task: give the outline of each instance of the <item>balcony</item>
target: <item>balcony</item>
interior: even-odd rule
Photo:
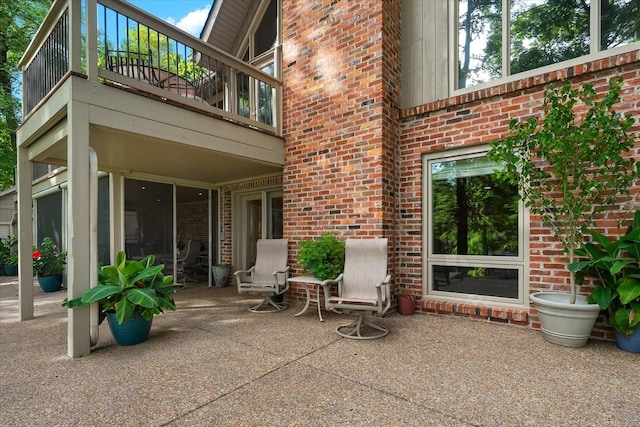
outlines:
[[[81,126],[82,118],[69,118],[72,103],[87,111],[91,147],[98,152],[101,167],[201,181],[211,184],[246,178],[247,174],[260,175],[281,172],[284,157],[282,138],[282,85],[280,80],[220,50],[125,2],[117,0],[57,0],[53,5],[20,62],[23,75],[23,125],[18,133],[19,146],[29,147],[31,161],[63,165],[67,163],[65,140],[71,126]],[[273,64],[280,64],[280,48],[273,50]]]

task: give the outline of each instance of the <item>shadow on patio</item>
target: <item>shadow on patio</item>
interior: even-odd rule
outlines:
[[[17,322],[17,279],[2,277],[0,284],[0,363],[1,425],[317,425],[328,425],[513,426],[619,426],[640,424],[640,391],[635,386],[639,357],[616,349],[615,343],[592,341],[583,349],[562,348],[545,342],[538,331],[432,315],[401,316],[393,313],[381,320],[392,330],[387,337],[370,342],[341,339],[334,331],[345,317],[328,312],[322,324],[313,309],[294,319],[301,306],[294,306],[280,313],[250,314],[246,308],[256,300],[237,295],[235,287],[211,288],[198,283],[175,295],[178,311],[156,316],[149,340],[133,347],[118,347],[104,322],[100,329],[101,339],[89,357],[73,360],[66,356],[66,311],[60,305],[65,293],[45,294],[35,285],[35,320]]]

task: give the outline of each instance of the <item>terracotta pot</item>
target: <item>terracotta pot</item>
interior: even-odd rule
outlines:
[[[415,313],[415,302],[412,296],[405,295],[398,295],[398,310],[400,314],[405,315],[411,315]]]

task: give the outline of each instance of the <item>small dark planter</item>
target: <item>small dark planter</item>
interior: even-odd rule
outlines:
[[[148,337],[151,327],[153,318],[148,321],[143,318],[137,313],[135,313],[134,317],[122,324],[118,324],[115,313],[107,313],[107,317],[112,334],[117,343],[122,346],[126,346],[135,345],[144,342]]]
[[[57,274],[59,275],[38,276],[38,282],[41,288],[45,292],[55,292],[60,290],[62,285],[62,274]]]
[[[638,329],[628,337],[615,330],[615,336],[616,342],[618,346],[621,350],[633,353],[640,353],[640,329]]]
[[[4,267],[4,271],[7,276],[17,276],[18,274],[18,266],[16,265],[5,265]]]

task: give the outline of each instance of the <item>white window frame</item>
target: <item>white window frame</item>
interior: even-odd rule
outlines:
[[[519,202],[518,235],[518,255],[513,257],[467,255],[433,254],[432,229],[433,225],[431,212],[433,204],[431,186],[432,181],[431,172],[431,164],[444,161],[457,160],[485,155],[489,149],[489,145],[471,147],[435,153],[425,154],[422,159],[423,177],[423,229],[422,233],[423,245],[422,279],[423,283],[423,299],[428,299],[454,301],[469,303],[490,302],[495,305],[521,308],[528,305],[529,249],[529,212],[521,199]],[[432,265],[496,268],[507,268],[517,270],[518,282],[518,298],[495,297],[483,295],[458,293],[434,290],[432,286]]]
[[[600,34],[601,30],[599,13],[601,0],[591,0],[590,17],[590,53],[576,58],[515,74],[510,74],[510,61],[504,59],[509,58],[510,48],[510,20],[511,0],[502,0],[503,17],[502,34],[503,45],[502,52],[502,67],[503,77],[463,88],[457,88],[459,75],[458,61],[459,57],[459,33],[458,26],[459,0],[453,0],[452,5],[449,9],[449,65],[450,69],[449,76],[449,85],[452,96],[472,92],[486,88],[519,80],[561,69],[633,51],[640,49],[640,41],[631,43],[627,45],[605,50],[600,50]]]

